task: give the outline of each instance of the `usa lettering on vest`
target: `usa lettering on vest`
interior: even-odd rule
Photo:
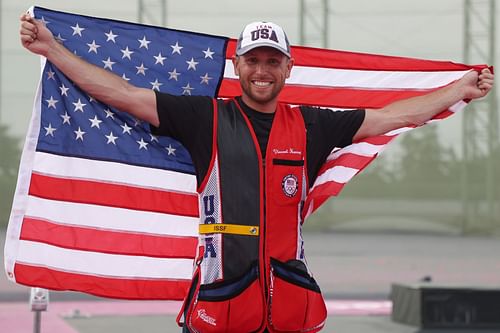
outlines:
[[[214,195],[207,195],[203,197],[204,214],[205,216],[204,224],[214,224],[217,222],[213,216],[215,211],[214,202]],[[208,236],[205,240],[205,251],[204,258],[210,257],[215,258],[217,255],[215,247],[213,243],[213,238]]]

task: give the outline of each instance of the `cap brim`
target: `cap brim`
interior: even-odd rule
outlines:
[[[290,58],[291,56],[289,52],[281,47],[273,43],[266,42],[264,41],[265,42],[252,43],[251,45],[247,45],[246,47],[241,48],[236,51],[236,55],[240,56],[243,55],[251,50],[252,50],[259,47],[268,47],[273,48],[279,51],[285,55]]]

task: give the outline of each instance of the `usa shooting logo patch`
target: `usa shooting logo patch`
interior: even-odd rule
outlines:
[[[282,189],[284,193],[287,197],[294,197],[296,194],[298,190],[298,180],[296,176],[292,174],[288,174],[283,178],[282,183]]]

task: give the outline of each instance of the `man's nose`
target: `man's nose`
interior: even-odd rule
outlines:
[[[264,63],[258,63],[256,67],[256,72],[260,74],[261,73],[262,73],[266,72],[267,68],[267,65]]]

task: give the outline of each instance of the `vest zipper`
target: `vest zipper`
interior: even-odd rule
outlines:
[[[267,304],[268,294],[267,271],[266,248],[266,225],[267,220],[266,211],[267,206],[266,185],[267,181],[266,170],[266,161],[264,157],[262,160],[263,184],[263,223],[262,227],[263,231],[261,234],[263,238],[262,255],[262,259],[264,270],[263,274],[264,278],[264,293],[266,302]]]

